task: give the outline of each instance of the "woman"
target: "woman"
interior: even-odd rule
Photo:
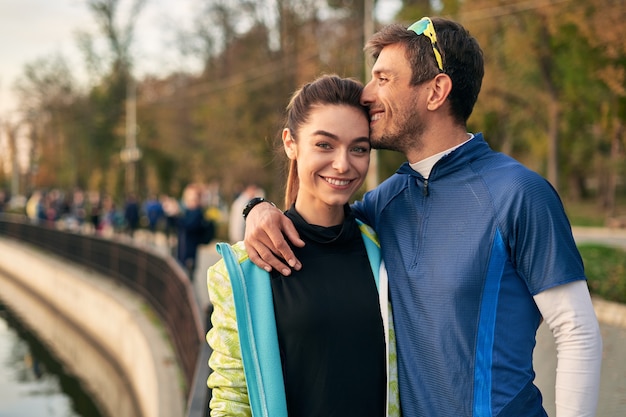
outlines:
[[[208,270],[209,297],[214,307],[212,318],[213,328],[206,334],[213,351],[209,363],[214,372],[209,376],[208,385],[212,389],[211,416],[338,416],[381,417],[387,412],[387,380],[395,390],[393,339],[390,355],[386,346],[385,323],[389,322],[385,275],[381,266],[377,240],[370,228],[357,222],[349,208],[349,200],[362,184],[367,174],[370,150],[368,112],[360,103],[362,85],[355,81],[334,76],[323,76],[296,91],[287,108],[287,121],[282,133],[283,146],[290,163],[286,189],[286,214],[295,224],[306,245],[302,248],[294,248],[298,257],[309,266],[287,277],[258,268],[249,260],[242,242],[233,245],[219,244],[218,248],[224,259]],[[389,413],[398,413],[397,400],[394,395]],[[387,376],[386,356],[391,358],[392,376]]]

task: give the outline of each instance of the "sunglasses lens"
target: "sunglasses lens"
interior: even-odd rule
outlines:
[[[422,19],[414,23],[410,26],[409,25],[408,30],[414,31],[417,35],[422,35],[427,28],[429,23],[425,18]]]

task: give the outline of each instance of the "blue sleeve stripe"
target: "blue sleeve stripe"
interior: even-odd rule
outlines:
[[[507,255],[500,231],[496,230],[482,297],[477,339],[476,354],[474,372],[474,399],[473,416],[492,417],[491,397],[492,387],[492,359],[497,308],[501,280]]]

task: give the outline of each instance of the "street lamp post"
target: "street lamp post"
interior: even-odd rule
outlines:
[[[133,77],[131,75],[128,82],[126,106],[126,141],[125,148],[121,150],[120,155],[122,162],[126,164],[125,189],[127,194],[135,193],[136,177],[136,163],[142,156],[141,150],[137,147],[136,138],[137,134],[136,115],[136,85]]]

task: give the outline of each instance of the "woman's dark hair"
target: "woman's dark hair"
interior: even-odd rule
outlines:
[[[361,110],[369,121],[368,108],[362,105],[360,100],[363,89],[363,85],[358,81],[350,78],[344,78],[334,75],[323,75],[313,81],[306,84],[294,92],[286,109],[286,117],[285,128],[289,129],[291,136],[297,141],[297,135],[301,127],[308,122],[311,111],[314,107],[326,105],[346,105]],[[295,202],[298,191],[299,180],[297,170],[297,161],[293,158],[289,164],[285,193],[285,208],[287,209]]]

